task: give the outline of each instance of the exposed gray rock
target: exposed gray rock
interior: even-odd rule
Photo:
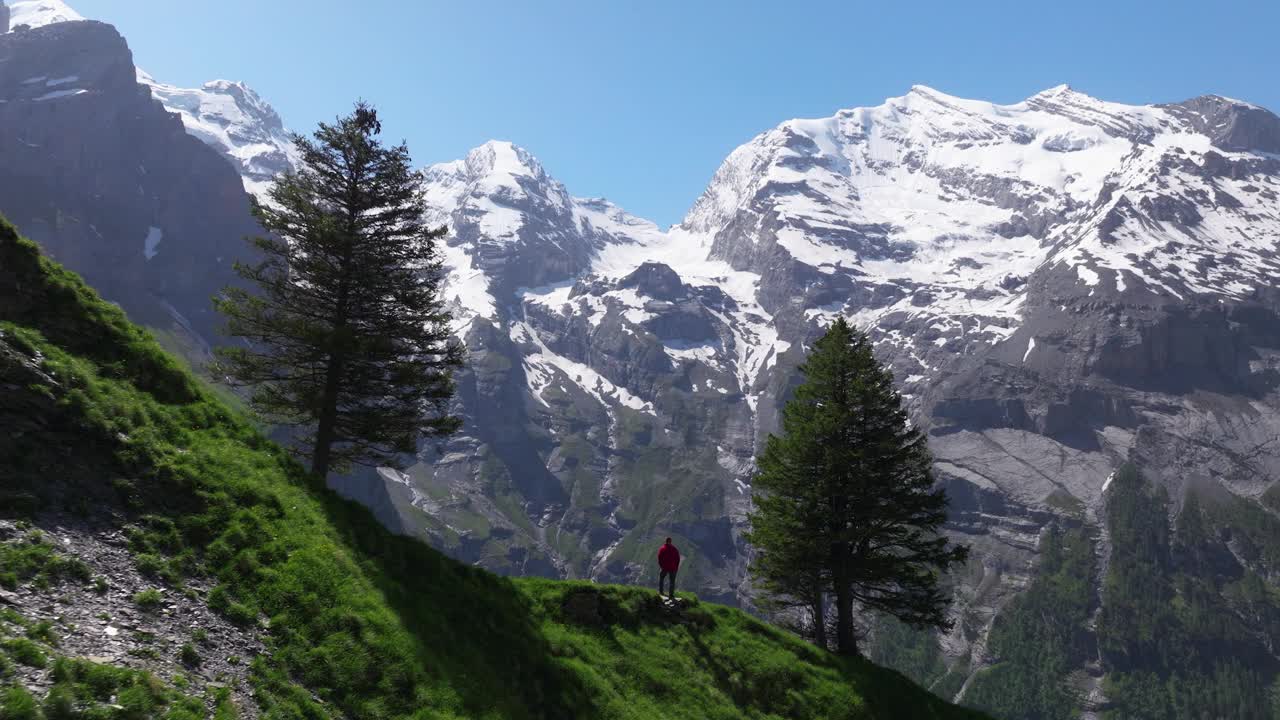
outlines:
[[[1272,153],[1280,153],[1280,118],[1265,109],[1246,103],[1215,95],[1206,95],[1175,104],[1163,106],[1175,113],[1197,131],[1209,136],[1215,146],[1228,151],[1242,151],[1259,150]]]
[[[645,262],[618,283],[618,288],[634,288],[643,295],[657,300],[673,302],[684,299],[688,296],[688,290],[676,272],[666,265],[653,262]]]
[[[185,132],[179,119],[165,111],[136,80],[131,54],[123,38],[110,25],[85,21],[58,23],[0,37],[0,153],[6,160],[0,168],[0,210],[56,259],[83,276],[107,298],[121,304],[136,321],[199,342],[214,337],[217,324],[209,298],[233,281],[232,262],[245,254],[244,237],[256,233],[240,178],[226,159]]]
[[[94,662],[148,670],[167,681],[182,673],[195,690],[229,687],[237,708],[246,719],[260,714],[249,677],[252,658],[265,652],[262,628],[243,629],[210,611],[204,597],[212,586],[202,579],[190,578],[183,590],[163,586],[139,573],[125,536],[111,523],[100,524],[81,518],[48,515],[35,518],[30,531],[16,531],[12,523],[0,519],[0,529],[13,536],[6,542],[30,542],[35,531],[60,556],[86,563],[96,581],[88,584],[69,579],[45,590],[28,585],[4,594],[4,602],[30,623],[48,621],[57,635],[57,655],[88,659]],[[53,685],[52,668],[17,667],[22,685],[41,696]],[[135,593],[158,588],[164,598],[154,609],[144,610],[133,603]],[[196,650],[199,660],[195,665],[183,662],[180,649],[189,642]],[[207,700],[212,713],[213,692]]]
[[[918,87],[905,97],[815,121],[791,121],[736,150],[671,238],[609,209],[611,224],[598,223],[599,201],[533,205],[528,197],[568,197],[533,167],[490,197],[500,209],[524,202],[503,253],[530,260],[524,248],[567,237],[555,217],[576,216],[580,265],[552,258],[537,272],[486,265],[496,312],[471,323],[467,341],[479,362],[464,377],[460,409],[480,421],[422,465],[438,464],[430,479],[408,481],[448,499],[422,501],[434,540],[448,547],[455,532],[465,557],[509,572],[512,543],[545,555],[563,575],[648,583],[653,542],[674,533],[693,556],[691,581],[704,597],[751,603],[742,539],[753,460],[796,381],[795,369],[831,317],[842,313],[869,330],[929,441],[954,506],[949,531],[974,547],[974,563],[957,581],[956,630],[940,640],[946,653],[980,669],[993,617],[1032,580],[1042,531],[1048,524],[1100,523],[1107,477],[1126,460],[1138,461],[1174,494],[1207,477],[1241,495],[1258,496],[1280,469],[1280,458],[1262,430],[1278,412],[1279,305],[1270,283],[1280,267],[1279,165],[1270,153],[1269,119],[1236,102],[1172,107],[1138,108],[1102,102],[1063,87],[999,110]],[[1102,149],[1115,161],[1107,170],[1043,179],[1029,157],[1053,169]],[[448,212],[479,228],[485,188],[496,184],[471,176],[466,197]],[[475,266],[485,264],[496,238],[459,241]],[[1096,670],[1080,669],[1095,707],[1105,702]],[[446,197],[451,164],[437,170],[429,192]],[[480,533],[461,526],[478,514],[489,527]],[[752,278],[748,292],[732,282],[736,273]],[[702,242],[698,258],[675,246]]]

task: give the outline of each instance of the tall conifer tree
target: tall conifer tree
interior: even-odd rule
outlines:
[[[461,348],[450,340],[449,317],[439,298],[442,269],[437,244],[445,231],[425,225],[420,174],[412,170],[406,145],[387,147],[379,140],[381,125],[375,110],[361,101],[350,115],[320,126],[311,139],[297,134],[293,139],[301,160],[299,171],[282,176],[268,192],[268,203],[255,203],[255,214],[268,235],[251,239],[262,261],[235,266],[250,288],[229,288],[214,303],[227,319],[227,333],[246,342],[218,350],[219,368],[235,384],[251,387],[251,405],[271,421],[301,428],[301,453],[309,457],[313,473],[322,477],[349,464],[396,465],[400,455],[415,451],[418,437],[452,433],[459,421],[447,413],[453,390],[451,371],[461,363]]]
[[[793,599],[816,611],[820,623],[824,595],[833,597],[836,611],[836,646],[841,654],[857,654],[854,614],[857,607],[888,613],[914,626],[946,626],[948,598],[939,584],[940,575],[967,558],[967,549],[951,543],[937,532],[946,518],[947,499],[943,490],[935,489],[925,435],[910,424],[890,375],[873,357],[871,341],[841,318],[817,341],[801,371],[805,379],[783,412],[783,435],[770,437],[758,461],[757,490],[749,540],[758,549],[752,570],[768,593]]]

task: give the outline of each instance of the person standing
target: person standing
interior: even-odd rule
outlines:
[[[668,595],[670,599],[675,599],[675,584],[681,558],[679,551],[672,543],[672,539],[668,536],[659,550],[657,556],[660,570],[659,589],[659,595],[662,594],[665,582],[669,577],[670,581]]]

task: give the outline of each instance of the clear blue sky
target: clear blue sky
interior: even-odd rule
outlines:
[[[957,95],[1012,103],[1060,82],[1105,99],[1136,103],[1174,101],[1205,93],[1228,95],[1280,110],[1280,0],[987,2],[680,0],[68,0],[81,14],[114,23],[129,40],[138,64],[166,83],[193,86],[215,77],[246,81],[276,106],[292,129],[305,130],[344,111],[360,96],[378,105],[392,139],[406,138],[417,163],[451,160],[488,139],[506,139],[526,147],[577,196],[604,196],[663,225],[679,221],[729,150],[787,118],[828,116],[838,109],[879,103],[920,83]]]

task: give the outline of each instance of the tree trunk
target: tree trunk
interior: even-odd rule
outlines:
[[[818,591],[813,599],[811,610],[814,620],[814,630],[813,628],[814,641],[817,646],[825,650],[829,649],[826,624],[824,599],[822,593]]]
[[[837,653],[844,656],[857,656],[859,653],[853,620],[853,599],[848,587],[843,585],[836,588],[837,632]]]
[[[311,473],[322,480],[326,480],[330,470],[332,445],[334,441],[337,410],[337,400],[338,386],[341,373],[341,359],[331,356],[330,363],[326,373],[326,382],[321,403],[312,455]]]
[[[334,327],[330,342],[335,343],[336,347],[331,347],[326,370],[325,383],[318,415],[317,429],[312,455],[312,474],[326,482],[331,465],[332,445],[335,440],[336,430],[338,394],[341,381],[348,339],[346,335],[348,325],[351,265],[354,251],[350,244],[352,233],[348,238],[348,244],[341,258],[339,287],[333,323]],[[349,219],[348,228],[354,228],[354,219]]]
[[[330,340],[336,347],[331,348],[325,374],[325,382],[318,414],[316,435],[312,455],[312,473],[325,481],[330,469],[333,444],[335,440],[338,409],[338,397],[345,361],[348,289],[345,277],[339,290],[338,309],[338,316],[335,323],[336,328]]]

